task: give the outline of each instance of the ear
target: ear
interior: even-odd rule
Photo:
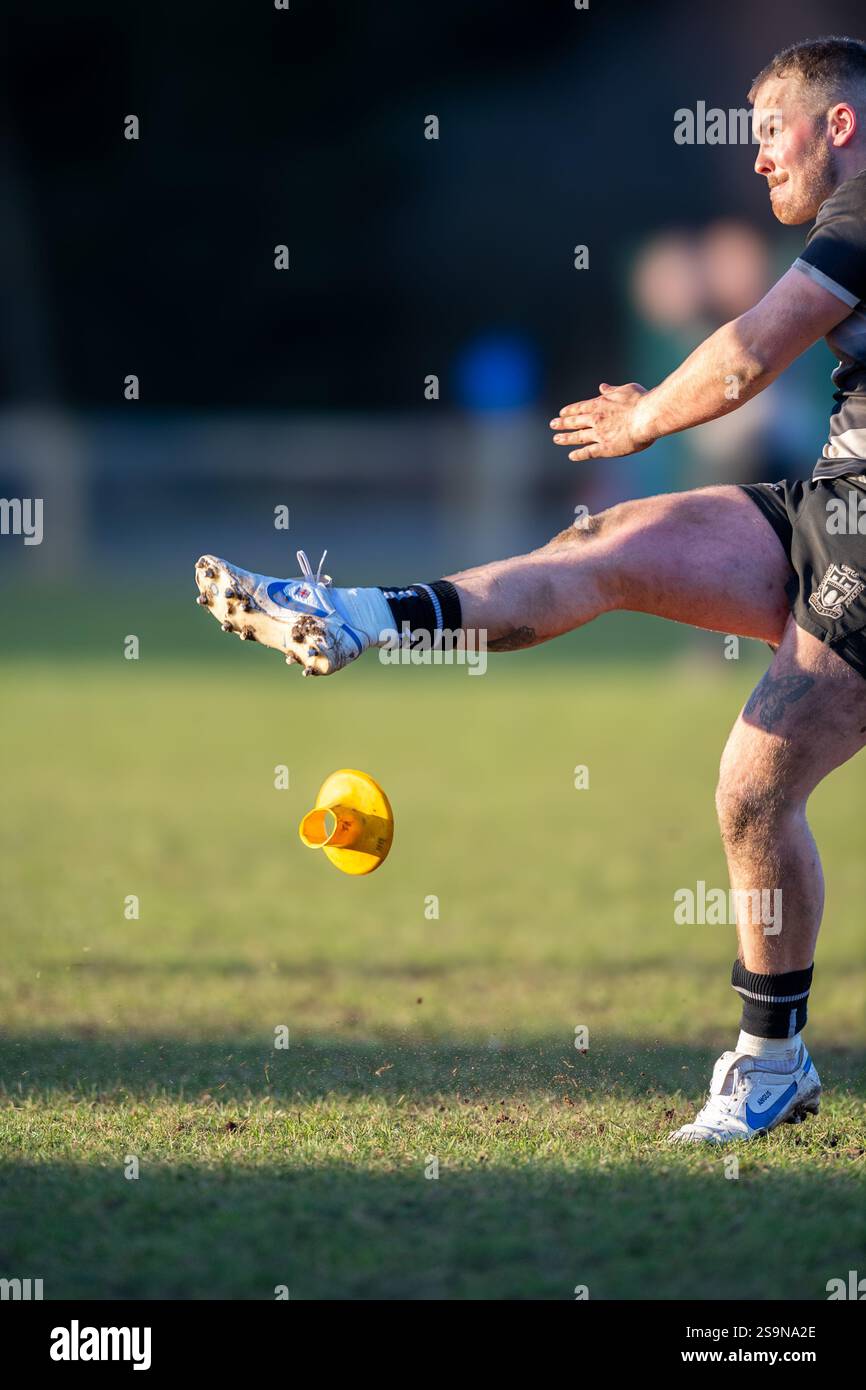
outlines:
[[[828,114],[828,129],[834,146],[840,148],[849,145],[856,131],[858,123],[855,109],[849,103],[837,103]]]

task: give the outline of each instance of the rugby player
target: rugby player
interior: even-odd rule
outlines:
[[[813,343],[824,337],[837,361],[828,436],[810,480],[716,486],[621,503],[563,531],[538,550],[427,583],[372,589],[336,587],[299,552],[301,578],[287,581],[252,573],[208,554],[195,566],[200,600],[230,631],[279,649],[307,675],[330,674],[398,633],[486,632],[488,651],[512,651],[542,643],[616,609],[646,612],[690,625],[764,641],[774,649],[772,663],[741,711],[722,756],[716,802],[738,917],[738,950],[731,981],[743,1004],[739,1038],[715,1065],[708,1098],[695,1119],[670,1136],[679,1143],[743,1141],[817,1112],[822,1088],[803,1036],[823,903],[822,870],[805,811],[813,788],[866,744],[866,535],[866,419],[866,42],[832,36],[784,49],[758,74],[749,93],[758,148],[754,171],[766,179],[772,213],[783,224],[812,224],[800,255],[759,303],[712,334],[665,380],[655,387],[601,384],[596,397],[567,404],[551,422],[554,440],[576,461],[623,457],[648,448],[659,438],[716,419],[752,400]],[[770,934],[752,910],[757,890],[781,891],[783,930]]]

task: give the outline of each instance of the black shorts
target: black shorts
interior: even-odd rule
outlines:
[[[741,485],[773,527],[795,572],[785,589],[797,625],[826,644],[866,679],[866,474],[817,480]]]

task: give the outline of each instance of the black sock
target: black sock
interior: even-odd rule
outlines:
[[[740,1028],[758,1038],[781,1039],[792,1037],[804,1028],[807,1018],[807,1006],[813,971],[812,964],[807,969],[774,975],[757,974],[747,970],[739,958],[734,964],[731,983],[744,1002]]]
[[[463,626],[460,599],[456,589],[448,580],[441,579],[428,584],[416,583],[408,586],[381,588],[393,616],[395,629],[401,634],[407,629],[413,633],[420,631],[428,632],[432,635],[443,630],[456,633]]]

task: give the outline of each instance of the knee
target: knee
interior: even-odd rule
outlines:
[[[768,769],[730,765],[723,761],[715,797],[715,802],[721,836],[727,849],[742,847],[748,844],[759,845],[772,838],[787,811],[777,783]]]
[[[621,528],[626,518],[630,503],[621,503],[596,514],[578,512],[570,526],[553,537],[544,549],[570,545],[577,546],[596,540],[603,536],[607,538]]]
[[[604,524],[604,518],[608,513],[602,513],[595,515],[579,515],[571,525],[553,537],[542,549],[547,549],[584,544],[600,534]]]

